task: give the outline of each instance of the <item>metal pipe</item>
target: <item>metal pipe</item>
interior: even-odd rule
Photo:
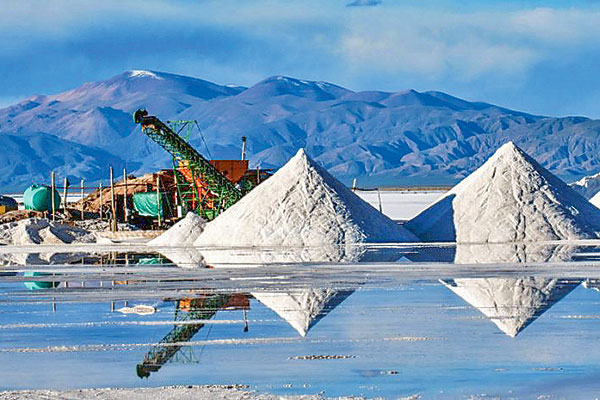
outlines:
[[[242,145],[241,160],[245,160],[246,152],[246,139],[248,139],[244,136],[242,136]]]

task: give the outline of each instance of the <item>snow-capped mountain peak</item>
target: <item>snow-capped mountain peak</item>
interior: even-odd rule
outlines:
[[[132,78],[149,78],[161,80],[165,78],[158,77],[157,73],[151,71],[141,70],[130,70],[129,73],[129,77]]]

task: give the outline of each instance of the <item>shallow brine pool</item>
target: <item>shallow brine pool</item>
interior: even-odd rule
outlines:
[[[123,246],[92,252],[84,248],[72,254],[63,249],[47,248],[45,254],[63,254],[62,262],[3,266],[0,275],[0,389],[47,388],[137,387],[182,384],[247,384],[261,392],[291,394],[357,395],[390,398],[417,395],[427,398],[539,398],[590,398],[600,393],[600,350],[597,345],[600,325],[600,270],[597,242],[524,245],[468,246],[440,245],[385,245],[361,248],[357,259],[342,263],[303,262],[300,249],[219,249],[223,261],[212,268],[181,269],[166,255]],[[34,250],[26,249],[20,259],[45,260],[49,257],[30,257]],[[191,249],[175,249],[182,254]]]

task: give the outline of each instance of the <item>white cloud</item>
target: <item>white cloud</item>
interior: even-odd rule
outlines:
[[[445,11],[406,9],[378,10],[353,21],[347,28],[340,41],[340,52],[354,71],[367,70],[391,73],[395,71],[414,74],[431,79],[452,79],[463,81],[479,79],[486,75],[493,76],[514,77],[528,72],[539,63],[553,59],[561,49],[571,46],[578,48],[588,45],[595,46],[600,29],[600,13],[569,10],[535,9],[509,12],[501,11],[469,13],[454,13]]]

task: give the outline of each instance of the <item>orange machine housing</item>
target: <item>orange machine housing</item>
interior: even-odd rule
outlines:
[[[245,175],[249,165],[247,160],[209,160],[209,162],[231,182],[234,184],[238,183]],[[186,162],[181,162],[179,165],[178,171],[184,176],[187,181],[191,183],[195,181],[195,185],[198,190],[198,199],[204,203],[205,207],[210,208],[216,207],[212,200],[212,196],[206,184],[201,177],[192,177],[192,172],[188,167]],[[197,206],[194,201],[193,207]]]
[[[228,180],[235,184],[239,182],[243,178],[247,171],[249,166],[248,160],[209,160],[210,164],[212,165],[223,174],[225,175]]]

